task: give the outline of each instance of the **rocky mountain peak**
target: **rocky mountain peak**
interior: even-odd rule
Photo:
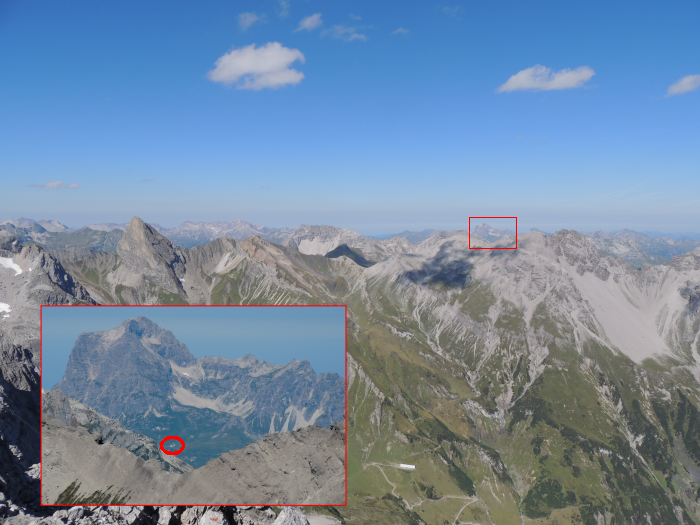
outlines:
[[[190,352],[187,346],[178,341],[174,334],[171,331],[163,329],[145,316],[139,316],[125,321],[119,326],[124,328],[126,334],[134,335],[139,338],[141,344],[158,355],[166,360],[171,360],[180,366],[184,366],[197,360]]]
[[[126,267],[133,273],[140,274],[172,293],[183,294],[184,290],[181,284],[186,272],[186,263],[187,249],[178,247],[157,231],[155,227],[148,224],[138,217],[134,217],[130,222],[117,247],[117,253]]]
[[[41,220],[36,223],[40,225],[47,231],[58,233],[64,233],[72,231],[70,228],[56,220]]]
[[[150,269],[158,269],[163,262],[174,271],[178,277],[185,272],[185,259],[181,250],[165,237],[158,232],[154,227],[146,223],[138,217],[133,217],[118,246],[118,254],[124,259],[137,259],[140,264],[146,263]]]
[[[565,230],[561,230],[556,232],[549,237],[550,246],[557,256],[563,256],[570,266],[575,266],[579,274],[582,275],[587,271],[595,271],[600,260],[600,256],[594,244],[588,238],[576,231]]]
[[[669,265],[679,271],[691,271],[700,269],[700,246],[691,252],[686,254],[677,256],[670,261]]]
[[[159,335],[163,330],[154,322],[144,316],[138,316],[138,317],[126,320],[121,324],[127,331],[140,337],[153,337]]]
[[[248,368],[254,366],[258,364],[258,361],[253,354],[248,354],[246,355],[234,360],[232,363],[241,368]]]
[[[0,251],[10,252],[7,255],[21,252],[22,246],[18,240],[15,236],[8,232],[0,229]]]

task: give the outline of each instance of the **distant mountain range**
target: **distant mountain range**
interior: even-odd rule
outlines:
[[[411,243],[415,245],[419,244],[424,240],[430,236],[438,230],[432,229],[426,229],[419,232],[415,232],[406,230],[402,232],[396,234],[392,234],[376,236],[366,236],[368,237],[378,239],[388,239],[396,237],[403,237]]]
[[[330,226],[314,226],[303,224],[295,229],[285,228],[270,228],[241,220],[206,223],[187,221],[175,228],[164,228],[156,224],[150,224],[154,229],[177,245],[187,248],[201,246],[222,237],[230,238],[240,241],[256,236],[274,243],[294,247],[303,253],[325,255],[333,251],[345,244],[370,265],[392,254],[411,252],[412,247],[442,232],[437,230],[427,229],[420,232],[404,231],[400,233],[381,236],[365,236],[347,229]],[[59,255],[65,260],[83,259],[91,251],[114,253],[123,233],[128,227],[128,223],[98,223],[74,231],[57,221],[20,219],[1,221],[0,228],[9,232],[25,244],[37,244],[49,250],[64,252]],[[592,239],[601,254],[619,258],[638,268],[646,264],[662,264],[681,254],[690,252],[700,244],[700,233],[666,234],[659,232],[637,232],[627,229],[611,233],[600,231],[582,234]],[[494,242],[511,237],[516,234],[512,230],[492,227],[487,223],[472,226],[472,233],[489,242]],[[529,231],[541,231],[533,228]]]
[[[487,240],[487,241],[492,242],[515,236],[515,231],[507,229],[494,228],[484,222],[471,228],[471,232]]]
[[[623,229],[615,233],[609,233],[601,231],[583,234],[592,240],[601,255],[607,255],[624,260],[633,266],[639,268],[646,264],[661,264],[669,261],[676,256],[691,252],[700,245],[700,237],[696,239],[683,238],[677,239],[670,237],[653,237],[627,229]]]

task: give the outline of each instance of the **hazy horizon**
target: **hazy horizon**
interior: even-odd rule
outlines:
[[[198,220],[186,219],[176,223],[167,223],[163,221],[143,219],[150,224],[155,224],[168,229],[175,228],[186,222],[232,222],[239,220],[271,228],[288,228],[293,230],[303,224],[316,225],[321,225],[325,224],[354,231],[365,236],[379,238],[397,234],[405,231],[420,232],[427,230],[445,231],[450,230],[468,229],[468,223],[449,225],[443,227],[427,224],[408,224],[398,225],[391,231],[386,231],[375,229],[360,228],[356,229],[350,226],[328,223],[311,223],[306,221],[292,225],[279,226],[240,218],[228,219],[219,218],[212,220]],[[656,227],[634,227],[626,225],[586,225],[582,228],[575,224],[562,224],[558,225],[546,224],[524,225],[518,217],[518,233],[522,234],[534,229],[550,233],[564,229],[573,230],[583,233],[591,233],[599,231],[614,233],[626,229],[645,234],[649,233],[667,235],[700,234],[700,227],[693,230],[691,226],[684,229],[660,229]],[[131,217],[112,220],[100,220],[97,216],[93,220],[80,225],[70,224],[54,217],[33,217],[25,214],[14,217],[0,218],[0,222],[8,220],[30,219],[35,221],[44,220],[57,220],[72,229],[76,230],[94,224],[110,223],[119,224],[129,223]],[[474,225],[485,223],[492,227],[499,228],[505,228],[513,230],[514,226],[498,220],[484,220],[480,218],[476,221],[472,221]]]
[[[170,228],[186,220],[210,222],[231,216],[272,227],[327,223],[373,236],[408,230],[463,228],[469,216],[518,216],[520,229],[619,230],[685,232],[700,224],[700,125],[700,67],[691,50],[700,48],[700,4],[687,0],[669,4],[564,3],[547,0],[534,6],[514,1],[476,4],[408,2],[397,6],[364,1],[253,2],[169,3],[166,11],[159,2],[95,3],[81,0],[68,4],[40,0],[34,3],[5,1],[0,10],[0,46],[13,52],[0,53],[2,107],[0,111],[0,172],[8,198],[3,211],[9,217],[53,218],[72,226],[123,221],[135,215]]]

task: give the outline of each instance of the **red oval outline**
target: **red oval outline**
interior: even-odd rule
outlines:
[[[160,443],[160,448],[165,454],[170,455],[177,455],[181,453],[185,448],[185,443],[180,437],[176,436],[166,436]],[[168,451],[163,448],[164,441],[172,440],[170,439],[175,439],[181,443],[181,448],[176,451]]]

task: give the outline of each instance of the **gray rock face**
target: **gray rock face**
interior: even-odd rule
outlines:
[[[189,443],[181,458],[196,466],[233,448],[238,448],[271,432],[287,431],[313,424],[325,426],[344,417],[344,380],[337,373],[316,375],[308,361],[294,361],[286,365],[271,365],[250,355],[234,360],[217,357],[194,358],[185,345],[180,343],[171,332],[162,329],[144,316],[124,321],[120,326],[110,331],[81,334],[72,350],[64,377],[54,388],[112,418],[116,418],[130,430],[144,434],[158,441],[167,435],[183,435]]]
[[[205,246],[191,249],[176,246],[150,225],[136,217],[130,222],[118,245],[116,258],[106,254],[89,256],[82,260],[75,258],[80,255],[62,251],[60,256],[68,262],[72,271],[80,277],[93,294],[102,297],[104,302],[136,304],[205,304],[211,293],[211,279],[209,275],[226,255],[238,251],[235,240],[222,238]]]
[[[84,288],[67,273],[59,262],[38,246],[23,246],[16,238],[5,231],[0,231],[0,466],[0,517],[18,513],[19,505],[26,509],[37,510],[39,483],[39,424],[37,418],[40,408],[39,365],[39,310],[41,304],[94,304]]]
[[[83,333],[79,337],[71,353],[64,378],[55,387],[71,397],[94,408],[108,416],[115,417],[127,410],[131,412],[145,412],[154,403],[156,409],[164,409],[164,400],[149,400],[144,393],[165,397],[168,393],[167,384],[172,373],[167,358],[171,356],[176,364],[185,365],[194,359],[184,345],[177,342],[172,334],[144,318],[136,318],[124,322],[121,326],[108,332]]]
[[[307,520],[305,516],[298,508],[294,507],[285,507],[274,522],[273,525],[309,525],[309,521]]]
[[[153,459],[145,461],[125,450],[107,443],[99,445],[84,427],[70,427],[47,415],[43,421],[43,486],[42,501],[46,504],[81,504],[100,503],[165,505],[175,502],[189,505],[262,503],[279,505],[288,504],[343,504],[345,497],[345,444],[344,427],[335,424],[331,429],[311,426],[289,433],[273,434],[243,449],[230,452],[189,473],[177,474],[160,470]]]
[[[39,478],[37,468],[39,461],[39,427],[35,415],[39,409],[38,385],[39,381],[38,369],[33,365],[33,351],[25,346],[9,343],[6,336],[0,333],[0,466],[0,517],[16,504],[35,509],[38,503]],[[38,350],[38,343],[32,348]]]
[[[587,272],[595,272],[598,266],[601,261],[601,257],[594,244],[587,238],[578,232],[565,230],[560,230],[548,238],[548,242],[556,255],[564,257],[569,265],[575,267],[578,274],[583,275]]]
[[[54,417],[70,427],[82,426],[94,435],[96,440],[103,443],[107,442],[131,452],[146,461],[154,459],[162,470],[183,473],[194,470],[191,466],[175,456],[164,454],[160,449],[159,443],[146,436],[134,433],[128,430],[116,420],[108,418],[85,405],[67,396],[59,390],[53,390],[43,395],[42,406],[43,414]]]
[[[126,267],[153,280],[161,287],[173,293],[179,293],[182,289],[179,279],[184,277],[186,264],[184,252],[169,241],[152,227],[137,217],[133,217],[118,246],[117,252]]]
[[[687,254],[675,258],[668,264],[678,271],[687,272],[696,270],[700,270],[700,247]]]
[[[275,519],[275,513],[268,507],[221,507],[205,506],[201,507],[165,506],[158,507],[128,506],[99,506],[83,507],[77,506],[67,510],[61,509],[43,518],[22,514],[9,518],[4,524],[9,525],[91,525],[95,524],[104,525],[181,525],[271,525]]]

